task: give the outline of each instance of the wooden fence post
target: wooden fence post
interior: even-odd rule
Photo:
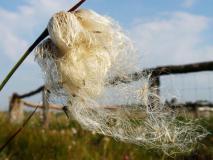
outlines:
[[[158,75],[154,75],[154,73],[151,77],[151,85],[150,86],[152,90],[155,94],[159,96],[160,94],[160,76]]]
[[[22,123],[22,122],[24,118],[23,106],[21,100],[17,94],[15,93],[14,93],[11,98],[9,106],[9,121],[12,123],[18,123],[18,124]]]
[[[153,96],[151,96],[149,100],[151,105],[151,106],[156,107],[158,107],[160,104],[159,105],[160,101],[159,97],[160,95],[160,76],[157,74],[152,74],[151,76],[151,80],[150,89],[153,94]]]
[[[48,98],[49,94],[47,88],[46,90],[45,86],[42,92],[43,106],[43,122],[42,123],[44,124],[42,124],[44,128],[48,128],[49,124],[49,107]]]

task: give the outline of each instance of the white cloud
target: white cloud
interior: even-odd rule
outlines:
[[[176,13],[171,13],[163,17],[161,16],[157,19],[153,19],[148,21],[135,23],[131,30],[132,37],[135,41],[138,48],[143,56],[143,67],[149,67],[159,65],[174,64],[178,64],[194,62],[210,60],[213,60],[212,56],[213,50],[213,45],[207,45],[206,40],[203,33],[207,30],[210,24],[209,22],[209,18],[205,17],[182,12],[174,12]]]
[[[0,9],[0,31],[1,35],[0,44],[0,51],[5,54],[10,58],[14,60],[20,57],[21,55],[33,41],[38,37],[34,36],[37,34],[37,36],[38,36],[47,23],[51,15],[55,12],[60,10],[64,10],[68,9],[69,5],[70,7],[74,1],[69,2],[69,0],[60,0],[62,1],[54,0],[27,0],[29,1],[25,1],[25,4],[18,6],[16,10],[15,11],[11,11],[1,8]]]
[[[189,8],[193,6],[198,0],[184,0],[182,4],[183,7]]]

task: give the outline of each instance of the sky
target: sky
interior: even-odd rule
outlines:
[[[116,20],[133,41],[141,57],[141,67],[145,68],[171,64],[183,64],[197,62],[209,61],[213,60],[213,12],[212,8],[213,4],[213,0],[124,0],[87,0],[87,2],[81,7],[91,9],[101,14],[109,16]],[[11,68],[24,52],[27,48],[40,34],[46,26],[51,15],[59,11],[68,9],[77,1],[71,0],[9,0],[5,1],[0,1],[0,81],[2,81]],[[43,84],[43,80],[41,71],[34,59],[34,54],[32,53],[14,75],[0,94],[0,109],[7,109],[10,96],[15,92],[21,94],[37,88]],[[202,78],[198,78],[196,85],[203,85],[205,79],[213,80],[213,75],[209,73],[207,74],[202,74]],[[171,81],[177,85],[181,86],[184,82],[178,82],[177,78],[173,77],[167,82],[171,85]],[[30,100],[39,101],[40,97],[38,96]],[[211,88],[208,84],[202,88]]]

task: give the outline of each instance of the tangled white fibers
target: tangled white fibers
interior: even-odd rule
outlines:
[[[129,82],[134,81],[128,75],[128,71],[135,67],[132,58],[137,55],[131,41],[122,31],[120,26],[110,18],[102,16],[90,10],[84,10],[82,9],[71,13],[65,12],[56,13],[50,20],[48,26],[48,30],[50,37],[42,42],[36,49],[36,59],[43,71],[47,86],[55,97],[59,97],[64,105],[68,105],[73,117],[86,129],[112,137],[119,140],[144,146],[148,148],[153,148],[161,150],[165,153],[170,155],[179,152],[187,152],[193,149],[196,143],[207,134],[206,130],[193,121],[182,121],[178,119],[176,114],[165,106],[160,98],[150,86],[151,82],[149,74],[141,76],[140,84],[121,82],[110,86],[110,82],[116,77],[128,79]],[[109,87],[114,88],[110,91]]]

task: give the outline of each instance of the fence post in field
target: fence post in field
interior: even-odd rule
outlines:
[[[42,92],[43,107],[43,120],[42,124],[44,128],[48,128],[49,124],[49,109],[48,96],[49,94],[47,89],[46,88],[45,86]]]
[[[10,100],[9,109],[9,121],[12,123],[22,123],[22,122],[24,118],[23,106],[21,100],[18,95],[19,94],[14,93],[11,98]]]
[[[151,76],[151,80],[150,89],[154,96],[151,96],[149,100],[150,100],[150,104],[153,104],[150,106],[158,107],[160,102],[159,98],[160,94],[160,76],[157,74],[152,74]]]

